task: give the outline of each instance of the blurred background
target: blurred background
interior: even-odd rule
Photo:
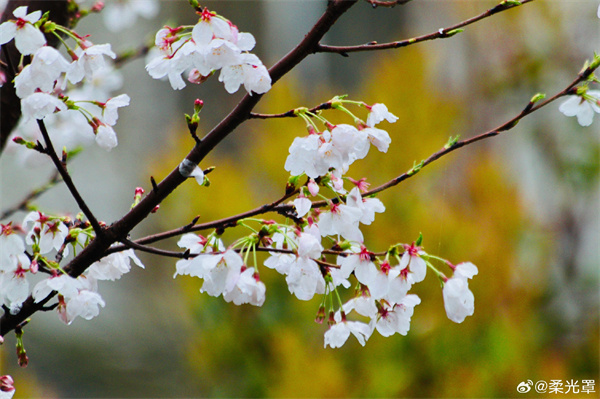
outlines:
[[[524,119],[511,131],[451,153],[422,170],[419,174],[379,196],[388,210],[364,230],[368,247],[382,252],[392,243],[414,241],[422,231],[426,251],[456,262],[473,261],[480,270],[469,285],[475,296],[475,314],[458,325],[446,319],[439,282],[431,275],[411,291],[423,300],[416,308],[408,335],[384,338],[375,333],[363,348],[352,338],[340,349],[323,348],[324,325],[313,323],[321,298],[303,303],[290,295],[283,277],[261,265],[261,277],[267,287],[267,300],[262,308],[233,305],[198,292],[202,282],[198,278],[173,277],[175,260],[139,254],[147,270],[135,268],[116,282],[99,284],[106,306],[93,321],[78,319],[69,327],[61,323],[54,312],[36,315],[25,329],[24,340],[31,364],[24,370],[16,365],[13,334],[8,335],[0,353],[0,375],[11,374],[16,382],[16,398],[243,397],[405,397],[451,398],[517,397],[516,386],[525,380],[594,380],[596,393],[556,397],[596,397],[600,390],[599,367],[600,119],[586,129],[558,112],[559,101]],[[552,95],[567,86],[600,46],[600,21],[596,16],[598,2],[587,0],[537,1],[481,21],[456,36],[386,52],[355,53],[346,58],[333,54],[314,54],[272,88],[255,110],[272,114],[303,106],[311,107],[342,93],[371,104],[382,101],[400,120],[384,126],[393,139],[387,155],[374,151],[351,167],[349,174],[357,179],[366,176],[374,187],[400,174],[442,147],[450,136],[470,137],[491,129],[518,114],[536,92]],[[160,180],[176,166],[192,147],[182,113],[192,113],[194,98],[204,99],[201,130],[207,133],[244,94],[227,95],[216,78],[174,93],[167,82],[151,79],[144,70],[144,60],[138,59],[123,67],[123,92],[132,97],[131,106],[121,111],[117,129],[120,145],[109,153],[93,145],[69,165],[71,173],[96,216],[110,224],[129,209],[136,185],[150,190],[149,176]],[[253,208],[282,195],[288,176],[283,167],[291,141],[306,132],[300,119],[246,122],[200,165],[216,166],[209,189],[188,181],[161,205],[161,209],[133,232],[133,238],[185,225],[197,214],[204,222]],[[498,2],[481,0],[415,0],[404,6],[374,9],[367,3],[356,4],[327,35],[324,43],[342,45],[399,40],[437,31],[483,12]],[[325,9],[325,1],[220,1],[205,4],[257,37],[255,52],[268,67],[295,46]],[[126,51],[152,38],[160,26],[196,23],[187,1],[161,1],[159,15],[118,33],[108,32],[98,14],[82,20],[77,32],[91,34],[93,43],[111,42],[116,53]],[[21,163],[16,154],[8,150],[0,157],[1,209],[13,205],[52,174],[48,166],[35,169]],[[50,212],[79,212],[63,186],[54,187],[35,202]],[[325,114],[336,123],[352,122],[337,114]],[[160,245],[175,250],[175,240]],[[544,397],[531,391],[523,397]],[[224,237],[235,240],[235,230]]]

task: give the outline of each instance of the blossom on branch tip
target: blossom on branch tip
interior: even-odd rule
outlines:
[[[40,48],[46,44],[46,40],[42,32],[36,27],[33,24],[39,20],[42,15],[41,11],[37,10],[27,14],[27,6],[22,6],[15,9],[13,15],[18,19],[14,20],[8,20],[0,25],[0,45],[7,43],[14,38],[16,47],[22,55],[29,55],[34,53]]]
[[[588,90],[581,95],[576,95],[568,96],[568,99],[559,106],[559,111],[563,113],[566,116],[576,116],[578,123],[582,126],[588,126],[592,124],[595,112],[600,114],[600,91],[596,90]]]

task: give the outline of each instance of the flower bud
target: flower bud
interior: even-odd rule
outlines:
[[[321,305],[318,310],[317,315],[315,319],[315,322],[319,324],[322,324],[325,318],[325,309],[324,305]]]

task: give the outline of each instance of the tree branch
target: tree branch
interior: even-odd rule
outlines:
[[[104,230],[65,267],[64,271],[74,278],[82,273],[93,263],[106,255],[108,249],[115,242],[125,239],[130,231],[149,215],[155,207],[163,201],[174,190],[186,180],[177,167],[132,209],[120,219]],[[314,53],[319,42],[340,17],[359,0],[333,0],[328,3],[327,9],[299,44],[272,67],[269,71],[273,85],[309,55]],[[238,104],[221,122],[206,135],[202,142],[197,144],[191,152],[187,155],[187,159],[197,164],[242,123],[248,119],[253,108],[261,99],[263,95],[253,94],[247,94]],[[43,305],[35,304],[31,296],[24,302],[20,311],[16,314],[5,313],[0,320],[0,335],[4,335],[16,327],[21,322],[40,309]]]
[[[37,122],[43,137],[46,145],[45,152],[51,159],[62,178],[81,210],[88,219],[98,237],[103,234],[103,229],[87,205],[78,191],[67,170],[65,165],[59,158],[54,148],[43,120],[37,120]]]
[[[450,37],[459,32],[457,30],[503,11],[534,1],[535,0],[522,0],[520,4],[508,2],[503,2],[477,16],[471,18],[449,27],[441,29],[436,32],[404,40],[400,41],[384,43],[380,44],[374,41],[362,45],[348,46],[332,46],[319,43],[316,52],[329,53],[336,53],[345,56],[352,52],[356,52],[380,50],[399,48],[426,41],[437,39]]]

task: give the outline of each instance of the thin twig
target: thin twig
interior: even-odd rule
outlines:
[[[179,258],[185,259],[189,257],[189,252],[181,252],[169,251],[147,246],[136,243],[131,241],[127,239],[121,239],[120,241],[127,247],[135,249],[140,251],[162,256],[170,257]]]
[[[37,122],[45,142],[46,146],[46,153],[52,160],[57,170],[60,174],[62,178],[79,207],[88,219],[98,237],[103,234],[103,230],[99,223],[79,193],[66,168],[59,158],[54,148],[43,120],[37,120]]]
[[[535,0],[522,0],[520,4],[507,2],[503,2],[477,16],[471,18],[447,28],[440,29],[436,32],[400,41],[384,43],[370,42],[362,45],[346,46],[332,46],[319,43],[315,52],[322,52],[337,53],[346,56],[352,52],[370,51],[379,50],[391,49],[403,47],[426,41],[442,38],[447,38],[453,36],[461,28],[469,25],[503,11],[534,1]]]
[[[249,119],[266,119],[277,118],[294,117],[298,117],[295,111],[297,110],[293,109],[286,112],[277,114],[270,114],[250,113]],[[332,109],[332,102],[326,102],[307,110],[312,114],[316,113],[321,110]]]

